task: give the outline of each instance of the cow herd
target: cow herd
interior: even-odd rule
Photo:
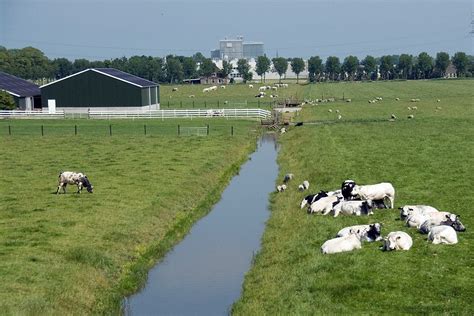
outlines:
[[[326,215],[330,214],[336,217],[340,215],[353,215],[357,216],[372,215],[376,209],[393,209],[395,200],[395,190],[392,184],[387,182],[370,185],[358,185],[354,180],[345,180],[342,184],[340,189],[332,191],[323,191],[305,196],[300,205],[301,210],[306,207],[308,214],[319,214]],[[440,211],[431,206],[423,205],[406,205],[400,208],[400,218],[406,226],[414,228],[423,234],[428,234],[427,240],[435,244],[454,244],[458,242],[457,233],[466,230],[460,220],[460,216],[449,212]],[[357,225],[344,228],[337,233],[335,238],[327,240],[321,247],[322,253],[327,254],[350,251],[361,248],[364,241],[371,242],[382,240],[383,244],[381,249],[386,251],[397,250],[409,250],[413,244],[413,240],[408,233],[401,231],[390,232],[382,239],[382,223],[374,223],[365,225]],[[285,189],[293,175],[285,175],[284,183]],[[305,189],[299,185],[299,190]],[[277,191],[284,192],[277,187]]]

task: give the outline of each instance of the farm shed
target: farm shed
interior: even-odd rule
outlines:
[[[3,90],[13,96],[16,106],[22,110],[32,110],[36,108],[41,109],[41,94],[39,86],[26,80],[17,77],[0,71],[0,90]]]
[[[158,84],[122,71],[112,68],[91,68],[77,73],[42,86],[40,87],[42,98],[42,107],[48,107],[48,100],[55,100],[56,108],[68,112],[84,112],[89,109],[100,110],[122,110],[159,109],[159,88]]]

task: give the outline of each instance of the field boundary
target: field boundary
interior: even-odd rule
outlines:
[[[240,118],[253,118],[262,119],[271,117],[271,111],[262,109],[185,109],[179,110],[159,110],[137,111],[98,111],[90,110],[88,113],[88,117],[92,119],[98,119],[141,118],[159,119],[180,118],[186,118],[201,117],[208,118],[217,117]]]

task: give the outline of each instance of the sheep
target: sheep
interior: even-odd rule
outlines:
[[[412,110],[417,110],[418,109],[417,106],[412,106]]]
[[[226,101],[225,99],[224,104],[226,104],[227,106],[228,102],[227,99]]]
[[[303,185],[306,191],[307,190],[309,189],[309,184],[310,186],[309,181],[305,180],[303,181]]]
[[[221,85],[220,88],[222,89],[226,89],[226,86],[225,85]]]
[[[191,98],[195,98],[195,95],[190,95],[187,97]]]
[[[397,119],[396,115],[392,113],[391,116],[391,118],[395,120],[396,119]]]
[[[338,109],[335,110],[336,113],[340,113],[340,110]]]
[[[397,98],[394,99],[397,101],[399,101],[401,99],[397,97]]]
[[[209,88],[205,88],[201,91],[204,93],[206,93],[210,91],[210,89]]]
[[[173,92],[178,91],[178,88],[176,87],[174,88],[172,88],[172,90]]]
[[[411,114],[407,116],[408,119],[412,119],[415,117],[413,116],[415,115]]]
[[[282,192],[286,190],[287,188],[288,187],[284,184],[280,185],[278,185],[277,188],[277,192]]]
[[[339,114],[338,116],[338,120],[341,120],[342,119],[342,115]]]
[[[277,91],[278,89],[278,87],[274,86],[273,85],[272,90]]]
[[[437,99],[437,102],[441,102],[441,100],[439,99]]]
[[[251,84],[249,84],[248,86],[249,88],[253,88],[255,87]]]
[[[412,107],[408,106],[407,108],[410,112],[412,109]]]
[[[345,101],[347,102],[352,102],[352,100],[350,98]]]
[[[266,90],[266,86],[261,86],[260,88],[259,86],[259,91],[265,91]]]
[[[328,109],[328,112],[331,113],[332,113],[332,109]]]
[[[417,98],[413,98],[409,101],[414,102],[418,102],[421,100]]]
[[[282,134],[286,133],[286,129],[284,127],[280,129],[280,134]]]
[[[285,175],[284,178],[283,182],[286,184],[287,183],[291,180],[293,179],[294,175],[295,174],[289,173]]]

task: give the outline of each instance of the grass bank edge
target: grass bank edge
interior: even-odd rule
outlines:
[[[192,210],[189,216],[184,217],[174,224],[172,228],[166,233],[163,239],[151,244],[145,249],[142,250],[138,258],[133,262],[128,265],[123,267],[123,271],[117,286],[114,287],[102,296],[98,298],[98,303],[93,310],[93,314],[115,314],[123,313],[123,300],[141,289],[145,283],[150,269],[161,261],[170,250],[182,240],[189,232],[195,223],[209,213],[214,205],[219,201],[223,192],[234,176],[237,175],[241,167],[248,159],[250,154],[256,150],[257,143],[250,139],[248,146],[238,161],[225,170],[217,183],[196,208]]]

